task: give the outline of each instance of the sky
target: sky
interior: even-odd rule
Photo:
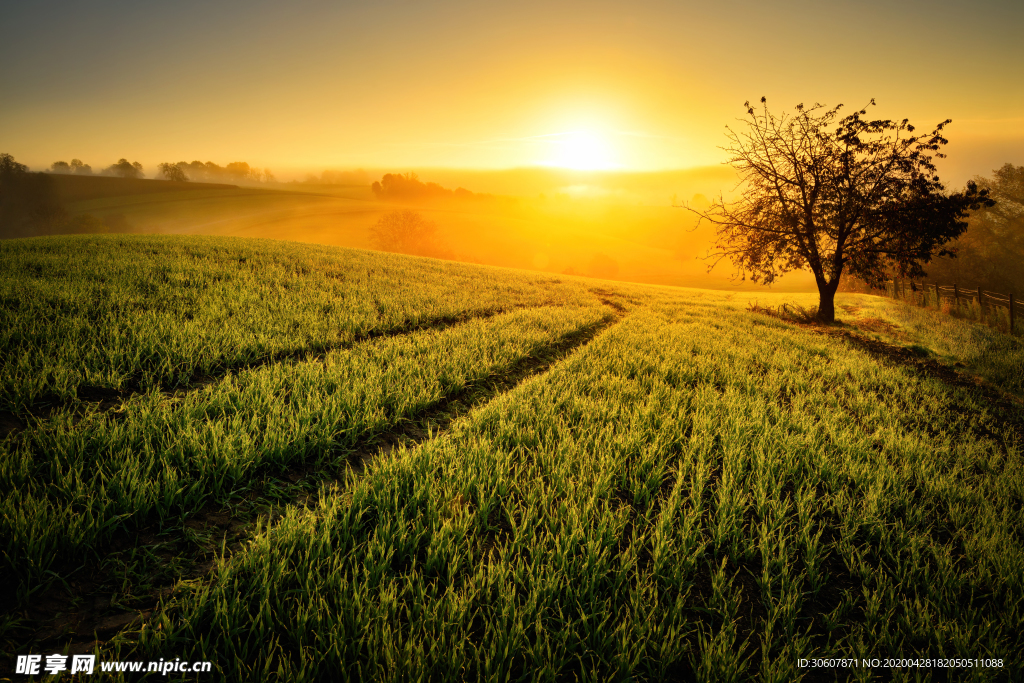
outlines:
[[[861,107],[874,97],[878,117],[910,120],[921,129],[951,117],[944,173],[955,183],[1007,163],[1024,164],[1024,1],[866,0],[734,0],[722,2],[589,2],[453,0],[382,0],[378,2],[204,2],[0,0],[0,93],[0,150],[35,168],[77,157],[99,169],[122,157],[141,161],[151,177],[159,161],[242,161],[272,169],[279,176],[319,169],[391,168],[397,171],[430,168],[500,169],[542,165],[631,171],[692,168],[724,162],[725,125],[742,126],[743,102],[766,96],[773,110],[791,110],[797,103]]]

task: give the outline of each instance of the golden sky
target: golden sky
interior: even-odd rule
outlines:
[[[742,102],[767,96],[772,108],[787,109],[800,102],[861,106],[876,97],[879,117],[909,118],[921,128],[951,117],[948,171],[958,181],[1008,162],[1024,164],[1024,4],[1018,0],[926,1],[735,0],[731,2],[515,2],[387,0],[380,2],[41,2],[0,4],[5,39],[0,47],[0,150],[36,168],[76,157],[99,168],[123,156],[143,163],[150,177],[161,160],[243,161],[274,169],[279,176],[326,168],[506,168],[539,165],[636,170],[687,168],[721,163],[724,126],[743,114]]]

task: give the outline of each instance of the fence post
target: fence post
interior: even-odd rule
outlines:
[[[1010,334],[1013,335],[1014,333],[1014,309],[1015,303],[1014,294],[1010,292],[1009,299],[1009,312],[1010,330]]]
[[[957,310],[959,305],[959,292],[957,283],[954,283],[953,287],[954,289],[954,298],[955,302],[954,306],[954,310]]]

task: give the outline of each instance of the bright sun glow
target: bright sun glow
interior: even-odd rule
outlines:
[[[546,136],[551,144],[554,158],[547,162],[548,165],[584,170],[593,170],[610,169],[617,166],[613,161],[611,151],[606,141],[593,133],[586,131],[573,131]]]

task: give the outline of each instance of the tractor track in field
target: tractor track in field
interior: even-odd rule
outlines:
[[[370,330],[339,342],[282,350],[254,360],[223,364],[210,373],[194,373],[188,379],[167,387],[156,386],[160,393],[169,398],[180,398],[217,382],[227,376],[277,363],[289,361],[306,362],[321,360],[328,353],[350,349],[360,344],[381,339],[403,336],[425,331],[441,331],[475,320],[486,320],[517,311],[555,306],[552,302],[495,309],[478,313],[444,316],[383,330]],[[70,406],[75,406],[75,419],[79,420],[89,413],[107,413],[120,408],[124,402],[148,391],[138,376],[126,380],[126,388],[120,389],[83,384],[77,388],[75,397],[65,397],[49,394],[35,400],[21,416],[6,410],[0,410],[0,439],[27,429],[32,421],[45,421],[61,410]],[[606,299],[601,302],[610,305]]]
[[[231,557],[250,538],[254,521],[262,516],[272,523],[288,505],[308,505],[326,485],[339,482],[337,475],[345,472],[326,472],[299,464],[269,478],[289,484],[296,493],[288,504],[268,505],[259,494],[250,495],[249,511],[242,517],[228,509],[210,506],[189,517],[181,529],[161,530],[151,525],[120,533],[95,551],[97,555],[148,550],[161,557],[174,557],[190,553],[196,558],[189,570],[131,600],[131,610],[124,604],[113,605],[110,597],[119,590],[98,562],[89,574],[54,583],[35,597],[31,609],[22,609],[23,631],[32,632],[20,648],[79,654],[92,652],[109,638],[126,629],[141,628],[160,610],[162,600],[171,596],[180,580],[204,580],[214,569],[217,556]],[[515,361],[503,371],[470,383],[387,430],[366,435],[351,447],[338,449],[353,477],[361,477],[370,464],[390,456],[395,449],[411,447],[445,435],[455,421],[504,396],[524,382],[543,373],[586,346],[625,317],[629,311],[608,295],[600,299],[611,311],[599,321],[569,333]],[[67,578],[85,566],[80,563],[71,563],[54,572]],[[189,536],[211,539],[198,554]]]
[[[505,372],[470,383],[456,392],[450,394],[409,422],[401,423],[391,430],[377,436],[368,449],[364,447],[359,449],[360,457],[356,470],[362,471],[368,461],[373,459],[384,450],[389,451],[401,445],[411,446],[444,433],[454,421],[476,408],[486,404],[507,393],[527,379],[545,372],[558,362],[587,345],[602,332],[623,318],[627,310],[616,302],[602,300],[613,311],[600,321],[563,336],[553,344],[543,347],[542,353],[524,356],[507,368]]]

